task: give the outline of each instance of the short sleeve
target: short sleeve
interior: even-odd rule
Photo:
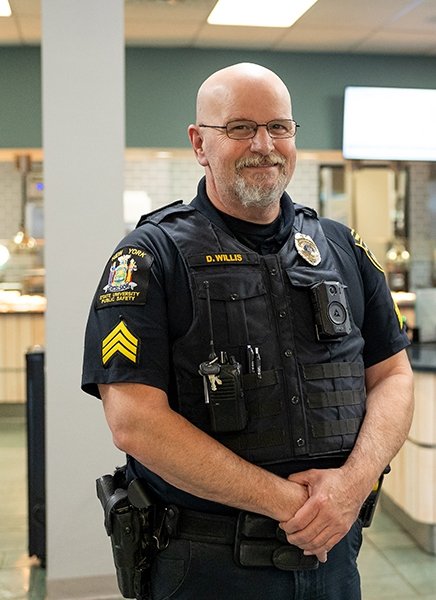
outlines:
[[[354,249],[359,264],[364,286],[365,300],[365,312],[362,333],[365,340],[364,355],[365,366],[369,367],[390,357],[409,345],[409,341],[406,334],[402,317],[389,289],[383,269],[377,259],[359,235],[352,229],[350,234],[354,243]]]
[[[168,300],[182,276],[179,268],[177,276],[170,276],[174,271],[174,263],[177,259],[173,245],[154,226],[143,226],[130,234],[119,244],[105,266],[90,309],[85,335],[82,381],[82,390],[99,398],[98,384],[119,383],[142,383],[168,391],[170,366],[170,338],[178,335],[177,327],[187,327],[183,320],[174,328],[170,323],[171,313]]]
[[[356,323],[360,329],[365,342],[363,353],[364,364],[366,368],[378,363],[397,353],[409,345],[409,341],[404,328],[401,315],[392,297],[381,265],[359,235],[353,230],[343,225],[327,219],[321,219],[322,225],[336,258],[338,266],[346,283],[352,311]]]

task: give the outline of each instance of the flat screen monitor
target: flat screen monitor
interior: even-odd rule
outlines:
[[[436,161],[436,89],[395,88],[391,87],[366,87],[350,86],[345,89],[343,133],[343,154],[346,159],[377,160],[424,161]]]

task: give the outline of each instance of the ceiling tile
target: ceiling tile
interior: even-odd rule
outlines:
[[[358,52],[419,54],[435,56],[436,51],[436,0],[320,0],[290,29],[243,28],[211,26],[205,22],[217,0],[125,0],[125,36],[127,45],[237,48],[246,48],[285,51]],[[10,0],[14,17],[0,19],[0,44],[11,45],[36,44],[40,43],[41,0]]]
[[[12,10],[12,13],[21,17],[27,16],[40,17],[41,8],[40,4],[40,0],[9,0],[10,5]]]
[[[422,33],[418,36],[413,33],[409,33],[402,31],[385,31],[375,33],[366,40],[361,42],[358,47],[359,52],[376,52],[388,54],[408,54],[427,55],[435,49],[436,43],[435,35]]]
[[[17,27],[15,22],[9,18],[0,18],[0,37],[1,43],[5,45],[18,44],[22,43],[19,31]]]
[[[165,45],[166,41],[169,46],[180,45],[185,45],[193,40],[198,29],[197,25],[190,22],[183,21],[178,23],[171,22],[167,23],[162,23],[162,21],[150,20],[135,20],[127,19],[125,26],[125,36],[127,45],[152,45],[155,43],[159,45]]]
[[[284,29],[271,28],[249,27],[216,26],[206,24],[201,29],[198,33],[196,39],[196,46],[205,47],[212,47],[216,45],[220,47],[238,48],[243,47],[250,47],[254,49],[266,49],[271,47],[283,34]]]
[[[24,43],[28,45],[37,45],[40,43],[41,35],[41,21],[39,17],[35,16],[27,16],[20,19],[19,26],[20,32]]]
[[[419,3],[410,3],[410,10],[406,10],[398,12],[388,25],[386,23],[386,29],[392,29],[413,32],[417,35],[421,33],[433,33],[436,37],[436,2],[433,0],[426,0]]]
[[[275,44],[274,49],[279,50],[317,51],[334,52],[346,52],[354,48],[357,42],[361,42],[366,37],[367,32],[361,28],[322,27],[315,26],[310,28],[291,29]]]

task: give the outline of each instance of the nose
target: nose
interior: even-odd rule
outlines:
[[[269,134],[265,126],[258,126],[255,136],[251,140],[251,150],[260,154],[264,155],[268,155],[274,148],[274,141]]]

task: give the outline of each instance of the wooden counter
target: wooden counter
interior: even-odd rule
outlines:
[[[44,333],[44,312],[0,312],[0,403],[24,403],[26,399],[26,373],[25,356],[27,351],[35,345],[43,346],[45,338]]]

